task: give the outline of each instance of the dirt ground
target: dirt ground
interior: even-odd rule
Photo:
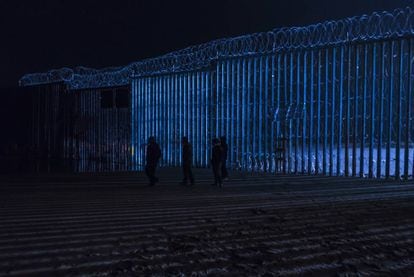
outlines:
[[[0,188],[0,276],[298,276],[414,276],[414,182],[403,182],[305,176],[245,175],[234,172],[222,188],[211,186],[212,178],[208,170],[195,170],[197,185],[190,187],[179,185],[181,174],[179,169],[164,169],[159,172],[160,184],[150,188],[142,173],[132,174],[66,175],[2,178]]]

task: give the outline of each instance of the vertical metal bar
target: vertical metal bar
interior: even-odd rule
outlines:
[[[183,85],[182,83],[183,89],[183,127],[183,136],[186,136],[188,139],[188,132],[189,134],[188,125],[188,91],[187,74],[183,72],[182,79]]]
[[[289,166],[289,158],[290,152],[288,140],[289,140],[288,131],[289,126],[288,125],[288,117],[287,113],[290,108],[288,101],[288,71],[287,64],[288,54],[284,54],[283,59],[283,73],[284,71],[283,80],[283,84],[284,88],[283,91],[284,107],[286,107],[286,114],[284,118],[283,119],[284,122],[283,127],[283,136],[285,141],[284,142],[287,146],[287,151],[285,148],[285,158],[283,162],[283,173],[286,174],[288,170],[286,170]]]
[[[405,134],[405,141],[404,164],[404,179],[408,181],[409,175],[409,158],[410,136],[410,116],[412,107],[411,106],[411,94],[412,88],[411,77],[413,72],[412,63],[413,51],[412,46],[412,39],[408,39],[408,63],[409,61],[408,70],[408,81],[408,87],[405,93],[406,101],[406,115],[405,119],[406,123]],[[414,165],[414,161],[413,159],[413,163]]]
[[[291,162],[292,138],[292,123],[293,119],[292,114],[291,115],[290,113],[289,123],[289,136],[288,141],[289,139],[288,148],[288,172],[291,173],[292,171],[291,165],[292,161]],[[293,61],[293,53],[291,53],[290,56],[290,90],[289,105],[289,109],[291,110],[291,114],[292,112],[293,92],[293,75],[294,70]]]
[[[239,126],[235,124],[237,119],[237,114],[235,114],[235,69],[235,60],[232,60],[231,68],[232,75],[231,80],[232,78],[231,91],[231,103],[230,108],[229,127],[230,129],[229,134],[230,138],[228,138],[229,144],[229,150],[230,158],[228,166],[231,168],[234,163],[235,153],[235,144],[236,140],[235,135],[235,130]]]
[[[210,72],[207,71],[205,74],[205,82],[206,80],[205,87],[205,95],[204,93],[205,99],[205,128],[205,134],[204,155],[204,166],[208,168],[208,158],[209,152],[208,154],[209,136],[209,132],[210,128],[209,123],[209,117],[211,117],[212,116],[210,112],[210,97],[211,93],[210,88]]]
[[[319,155],[320,149],[321,127],[321,104],[322,82],[322,71],[321,73],[322,65],[322,54],[321,50],[318,50],[318,60],[317,64],[318,70],[318,79],[317,84],[318,82],[317,101],[317,127],[315,143],[315,151],[316,155],[315,166],[315,173],[318,174],[320,173],[320,162]]]
[[[337,49],[333,47],[332,62],[332,90],[331,107],[332,105],[331,111],[331,115],[330,146],[329,171],[329,175],[332,176],[334,175],[334,158],[333,160],[334,155],[335,135],[336,132],[335,127],[335,122],[336,100],[336,55]]]
[[[348,54],[348,58],[347,79],[346,102],[345,129],[345,175],[347,178],[349,175],[349,153],[350,133],[350,118],[351,116],[350,109],[351,81],[351,75],[352,53],[352,47],[349,45],[347,45]]]
[[[165,101],[164,78],[163,76],[159,76],[159,81],[158,79],[159,85],[159,103],[160,115],[159,119],[160,123],[159,123],[160,128],[158,136],[160,146],[162,150],[163,157],[161,162],[162,166],[166,166],[166,159],[164,158],[165,150]]]
[[[143,160],[144,153],[143,152],[144,149],[142,147],[145,129],[145,106],[143,105],[144,101],[144,79],[141,77],[139,77],[139,115],[140,119],[139,134],[139,142],[138,140],[139,148],[139,160],[140,170],[142,170]],[[101,129],[103,129],[102,126]],[[102,117],[102,112],[101,115]]]
[[[364,45],[364,77],[362,105],[362,113],[361,118],[362,122],[361,127],[361,134],[360,155],[360,174],[359,172],[360,177],[364,177],[365,169],[365,145],[366,127],[367,109],[366,104],[367,100],[367,96],[368,68],[368,45]]]
[[[154,131],[153,133],[157,140],[157,143],[159,139],[158,134],[158,92],[157,81],[158,77],[156,76],[155,76],[150,79],[152,79],[151,88],[152,86],[153,101],[154,105],[153,106],[153,111]]]
[[[172,75],[168,75],[168,79],[170,84],[170,114],[168,114],[170,127],[170,132],[168,135],[168,143],[170,158],[170,166],[171,166],[175,165],[176,159],[176,151],[174,143],[175,137],[174,133],[175,135],[177,128],[176,119],[177,115],[178,105],[176,102],[177,94],[178,94],[177,85],[176,75],[170,74]]]
[[[220,97],[221,93],[220,84],[220,62],[217,63],[216,73],[217,71],[216,79],[217,83],[216,84],[216,90],[217,94],[216,95],[216,123],[215,128],[216,132],[215,137],[218,137],[219,135],[220,129],[219,131],[220,125],[219,121],[220,111]]]
[[[147,92],[146,96],[146,100],[148,104],[147,113],[148,111],[147,126],[147,135],[145,139],[147,141],[149,136],[155,136],[155,129],[154,125],[155,113],[155,96],[154,81],[154,77],[147,77],[146,80],[146,88]]]
[[[241,154],[243,153],[241,141],[241,128],[242,120],[241,115],[243,111],[242,112],[241,97],[242,92],[243,94],[241,87],[241,63],[240,59],[238,59],[237,64],[237,71],[236,76],[237,74],[236,96],[236,102],[234,107],[236,114],[235,119],[236,117],[236,143],[235,148],[237,152],[236,151],[236,156],[234,162],[236,162],[237,169],[240,165],[241,159]]]
[[[169,118],[168,122],[169,126],[168,143],[169,141],[168,148],[168,157],[170,164],[170,166],[175,166],[174,144],[174,134],[175,128],[174,124],[175,104],[174,81],[174,76],[172,75],[168,75],[168,79],[169,101],[169,112],[168,116]]]
[[[150,105],[149,106],[149,136],[153,136],[154,134],[154,130],[153,126],[154,116],[153,114],[154,110],[154,102],[152,90],[152,78],[148,78],[147,87],[147,91]]]
[[[270,157],[268,142],[269,142],[269,138],[270,130],[274,129],[269,124],[269,118],[268,114],[269,114],[268,108],[269,104],[273,104],[269,100],[269,90],[268,85],[269,87],[269,58],[267,55],[265,58],[265,70],[264,75],[265,73],[264,92],[265,96],[264,97],[264,129],[262,126],[262,137],[264,138],[263,153],[265,161],[265,166],[264,170],[266,171],[270,168],[269,165],[270,161],[269,157]]]
[[[142,124],[141,119],[142,115],[141,100],[141,81],[140,77],[136,77],[136,92],[137,104],[135,112],[136,110],[137,123],[135,127],[136,129],[136,141],[135,145],[136,159],[136,165],[135,170],[138,171],[141,169],[140,166],[141,161],[140,158],[140,150],[141,134]],[[98,145],[99,146],[100,142]]]
[[[314,61],[314,52],[312,49],[311,53],[310,70],[310,96],[309,105],[310,109],[309,116],[309,125],[308,146],[308,174],[312,174],[312,166],[314,162],[313,157],[313,141],[317,139],[314,138]]]
[[[175,74],[174,78],[175,80],[175,115],[174,113],[175,119],[175,141],[174,139],[175,144],[174,146],[175,148],[176,166],[180,166],[181,164],[181,154],[182,148],[180,143],[182,134],[181,125],[181,98],[180,89],[179,78],[179,74]]]
[[[274,107],[276,103],[276,111],[272,111],[275,113],[277,110],[276,118],[272,119],[277,121],[273,122],[272,126],[271,139],[271,155],[274,168],[273,167],[273,172],[276,172],[278,170],[277,167],[278,162],[276,160],[275,150],[275,146],[279,144],[280,123],[280,77],[281,73],[280,66],[280,54],[278,54],[277,59],[277,69],[275,69],[275,55],[272,55],[272,93],[272,106]],[[277,72],[277,91],[275,96],[275,75]],[[275,124],[276,123],[276,135],[274,130]]]
[[[218,138],[224,134],[226,126],[225,125],[226,121],[225,120],[225,111],[226,105],[225,98],[227,94],[226,87],[225,79],[226,77],[226,68],[225,61],[223,61],[222,64],[222,69],[221,74],[222,72],[221,81],[221,88],[222,88],[220,97],[221,101],[220,102],[221,116],[220,127],[221,125],[220,131],[220,135],[219,133]]]
[[[136,123],[135,119],[136,111],[136,98],[135,100],[136,92],[136,79],[132,79],[132,89],[131,96],[132,94],[131,103],[131,114],[132,112],[131,121],[131,136],[132,156],[132,168],[134,171],[135,167],[135,159],[136,155],[135,150],[136,152],[135,141],[135,133]]]
[[[153,102],[152,112],[153,120],[153,134],[156,138],[158,141],[157,132],[157,111],[158,113],[157,106],[157,91],[156,82],[156,78],[155,76],[151,78],[151,91]]]
[[[197,118],[198,120],[197,113],[197,83],[196,79],[197,77],[197,73],[192,71],[191,76],[191,98],[192,96],[191,105],[191,127],[192,133],[191,138],[191,142],[193,146],[193,159],[192,164],[197,167],[197,158],[198,152],[197,137],[198,133],[197,128]]]
[[[412,165],[412,173],[411,178],[414,179],[414,127],[414,98],[411,94],[412,82],[411,84],[413,77],[413,48],[414,46],[413,39],[410,39],[410,43],[409,64],[410,62],[409,69],[410,67],[409,72],[410,73],[408,78],[410,83],[409,88],[407,93],[411,96],[408,98],[412,101],[408,101],[407,105],[410,105],[411,109],[410,121],[406,124],[410,124],[407,126],[411,133],[410,144],[412,152],[412,161],[411,159]]]
[[[197,118],[198,116],[197,125],[197,149],[197,166],[201,168],[202,158],[202,132],[203,128],[202,113],[202,84],[202,72],[198,71],[200,72],[197,72]]]
[[[168,155],[169,137],[168,139],[169,134],[168,123],[170,115],[169,112],[169,104],[168,80],[168,76],[163,76],[163,82],[164,102],[165,111],[164,118],[164,130],[165,128],[164,135],[164,146],[162,151],[163,153],[164,164],[167,166],[171,165],[169,160]]]
[[[136,77],[136,87],[137,93],[136,91],[137,99],[137,105],[136,109],[137,119],[137,125],[135,126],[136,130],[136,138],[137,138],[135,146],[137,164],[135,170],[138,170],[137,171],[141,169],[140,164],[141,166],[141,152],[140,154],[141,148],[140,150],[141,134],[142,125],[141,118],[142,113],[141,102],[141,79],[140,77]]]
[[[397,107],[396,111],[397,115],[396,136],[396,159],[395,179],[400,179],[401,175],[400,162],[401,156],[400,152],[401,146],[401,139],[402,117],[402,98],[404,91],[404,55],[404,45],[405,40],[400,40],[400,59],[399,63],[400,67],[399,72],[399,89],[397,95]]]
[[[388,101],[388,118],[387,139],[386,160],[386,178],[390,178],[390,174],[391,148],[392,138],[393,116],[392,117],[393,111],[393,107],[392,109],[393,104],[394,84],[394,51],[395,43],[394,39],[391,43],[390,68],[390,85]]]
[[[200,90],[200,149],[199,153],[200,165],[201,167],[205,167],[204,161],[205,153],[205,126],[206,128],[205,121],[205,96],[206,92],[205,81],[205,72],[201,70],[199,79],[200,85],[199,84]]]
[[[242,67],[242,104],[241,115],[242,119],[241,126],[241,145],[242,143],[241,149],[242,149],[241,153],[242,157],[241,160],[244,168],[246,169],[247,162],[247,154],[248,152],[246,144],[246,124],[247,110],[246,99],[248,91],[247,92],[246,85],[246,60],[244,57]]]
[[[204,113],[205,106],[204,99],[205,93],[204,72],[202,71],[198,73],[200,74],[198,79],[199,85],[198,84],[199,90],[199,125],[200,123],[199,130],[200,128],[199,135],[199,166],[202,167],[204,166],[204,139],[205,135],[204,132],[205,128]]]
[[[303,175],[306,171],[305,164],[306,166],[305,156],[306,138],[307,132],[306,128],[307,124],[307,84],[307,77],[308,79],[307,72],[307,65],[308,53],[307,50],[304,54],[303,75],[303,82],[304,84],[302,92],[302,105],[299,106],[303,106],[302,111],[300,111],[300,115],[302,115],[302,131],[301,162],[301,167],[302,173]],[[308,160],[310,157],[309,155]]]
[[[168,136],[167,141],[168,139],[168,145],[167,149],[169,165],[172,166],[174,165],[173,156],[173,152],[172,154],[173,148],[173,115],[174,101],[173,94],[172,77],[170,74],[168,77],[167,75],[167,80],[168,100],[168,105],[169,109],[168,116]]]
[[[177,111],[177,94],[176,85],[175,74],[171,74],[170,76],[171,82],[171,162],[173,166],[177,166],[177,156],[176,154],[177,150],[176,146],[177,142],[177,127],[176,123]]]
[[[179,86],[179,113],[178,117],[179,127],[179,139],[181,142],[181,139],[184,135],[184,113],[185,115],[184,108],[184,101],[183,82],[183,74],[179,74],[178,78]],[[179,157],[180,165],[182,162],[182,147],[179,146]]]
[[[346,46],[341,46],[340,55],[340,67],[339,86],[340,84],[339,92],[339,96],[338,103],[339,107],[338,126],[338,133],[337,152],[337,175],[341,175],[342,149],[342,135],[343,113],[343,87],[344,65],[344,47]]]
[[[149,116],[148,117],[149,114],[150,104],[147,91],[147,78],[144,78],[143,81],[143,102],[142,100],[144,111],[144,128],[143,135],[144,135],[142,144],[146,144],[148,136]],[[146,153],[144,153],[143,156],[143,166],[145,163],[145,157]],[[147,103],[147,105],[144,105],[144,103]]]
[[[169,134],[170,136],[169,127],[169,107],[170,109],[169,102],[169,101],[168,80],[168,76],[162,76],[162,88],[164,96],[164,135],[163,139],[164,143],[163,142],[162,146],[163,166],[171,166],[168,156]]]
[[[328,114],[329,100],[329,49],[326,49],[325,52],[325,97],[324,102],[325,100],[324,115],[325,122],[324,127],[324,133],[323,152],[323,174],[327,176],[327,155],[328,135],[328,123],[329,118]]]
[[[206,163],[207,167],[210,167],[210,149],[211,141],[214,135],[213,130],[215,123],[214,109],[215,101],[214,97],[215,93],[215,77],[216,75],[214,70],[209,71],[209,69],[206,74],[207,74],[207,90],[206,101],[207,105],[206,116],[207,114],[206,120],[208,123],[207,131],[206,148]]]
[[[379,104],[378,127],[378,138],[377,161],[377,176],[378,178],[382,177],[382,146],[383,142],[384,122],[383,118],[384,114],[384,109],[385,87],[385,83],[386,75],[385,77],[386,51],[386,46],[387,42],[383,42],[381,45],[382,52],[381,59],[381,84]]]
[[[158,77],[156,76],[155,75],[152,79],[152,85],[153,93],[154,104],[153,109],[154,127],[154,136],[156,137],[157,141],[159,140],[158,131]]]
[[[356,46],[355,50],[356,52],[355,73],[355,83],[354,104],[354,111],[353,142],[353,151],[352,158],[353,156],[352,165],[352,176],[356,177],[357,167],[356,163],[357,161],[357,152],[358,128],[358,119],[359,113],[358,108],[359,110],[358,104],[359,98],[358,100],[359,90],[359,71],[360,55],[359,46]]]
[[[260,163],[263,163],[264,158],[263,137],[263,132],[262,134],[264,118],[263,117],[263,106],[265,102],[267,101],[263,99],[263,57],[260,57],[259,64],[259,98],[257,99],[258,109],[258,148],[257,150]],[[260,170],[264,170],[264,168],[260,168]]]
[[[253,105],[252,122],[253,133],[252,142],[252,156],[256,159],[254,159],[256,164],[258,161],[257,158],[258,151],[257,132],[257,118],[258,120],[257,109],[258,102],[257,95],[257,58],[254,58],[254,64],[253,69],[254,67],[253,76],[253,87],[252,91],[253,95],[252,107]],[[257,164],[256,165],[256,170],[257,168]]]
[[[230,77],[231,79],[232,73],[232,69],[230,60],[227,60],[226,65],[226,86],[225,105],[226,109],[225,116],[225,122],[224,120],[225,127],[224,129],[225,133],[223,134],[227,139],[228,145],[230,145],[231,141],[230,134],[229,136],[230,130],[230,116],[231,118],[230,108],[231,82]]]
[[[194,120],[192,115],[193,103],[193,92],[194,94],[192,87],[192,73],[188,73],[187,75],[188,81],[187,91],[188,103],[187,101],[188,107],[188,137],[189,141],[193,144],[194,143],[193,138],[194,129],[193,129],[192,125]]]
[[[191,96],[192,100],[191,101],[191,123],[192,121],[191,128],[191,140],[196,149],[197,148],[196,136],[197,134],[196,124],[197,120],[196,112],[197,98],[196,82],[195,77],[196,79],[196,73],[191,73],[191,91],[192,89]],[[193,150],[194,154],[192,162],[195,166],[196,162],[197,149]]]
[[[301,100],[300,101],[301,87],[301,82],[300,78],[301,76],[300,72],[301,66],[300,52],[298,52],[297,55],[297,63],[296,68],[297,66],[296,79],[296,99],[294,115],[296,128],[295,129],[295,142],[294,146],[295,150],[294,172],[298,174],[299,168],[299,156],[298,158],[299,139],[300,133],[299,135],[300,125],[300,112],[299,112]]]
[[[175,100],[174,87],[174,76],[169,74],[168,79],[169,99],[170,112],[169,115],[169,134],[168,138],[169,144],[168,149],[170,164],[171,166],[175,166],[174,144],[174,133],[175,129],[174,122]]]
[[[369,160],[369,178],[372,178],[374,175],[374,170],[373,165],[374,155],[373,151],[374,149],[375,127],[375,109],[376,89],[377,91],[376,84],[377,77],[376,74],[376,61],[377,47],[376,43],[373,44],[372,55],[373,70],[372,77],[372,81],[371,102],[371,118],[370,139]]]
[[[193,106],[192,104],[193,110],[193,121],[192,119],[193,125],[193,142],[192,140],[193,146],[193,165],[196,167],[200,166],[199,165],[199,159],[198,161],[199,155],[199,113],[198,115],[199,107],[199,88],[198,84],[199,84],[198,80],[199,72],[194,72],[193,75]]]
[[[252,90],[251,85],[252,59],[248,59],[247,76],[247,85],[246,106],[246,129],[247,133],[246,140],[246,151],[247,155],[249,155],[247,158],[247,163],[249,163],[249,159],[253,160],[253,149],[251,143],[251,138],[253,130],[252,129],[251,118],[251,114],[252,114],[250,106],[251,106],[251,100],[250,102],[251,92]],[[252,170],[252,168],[249,169]]]
[[[172,126],[172,156],[173,164],[174,166],[178,166],[178,157],[177,153],[178,151],[176,141],[177,143],[178,128],[177,123],[178,111],[177,94],[178,96],[177,89],[177,85],[176,74],[172,74],[174,75],[171,75],[171,83],[172,97],[173,107],[171,116]]]

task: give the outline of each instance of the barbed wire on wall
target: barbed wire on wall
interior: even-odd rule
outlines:
[[[84,67],[54,69],[44,73],[25,74],[19,81],[20,86],[28,86],[59,82],[64,82],[72,89],[95,88],[128,85],[131,81],[131,77],[179,72],[195,70],[207,67],[214,61],[218,59],[239,57],[264,54],[263,55],[299,49],[309,49],[339,45],[346,43],[362,42],[398,38],[414,34],[414,9],[408,7],[403,9],[397,9],[392,12],[375,12],[370,15],[357,16],[336,21],[328,21],[304,27],[280,28],[268,32],[258,33],[231,38],[217,40],[199,45],[193,46],[158,57],[132,63],[123,67],[113,67],[101,69],[95,69]]]

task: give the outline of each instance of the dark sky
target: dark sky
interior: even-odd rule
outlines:
[[[144,58],[156,56],[191,45],[205,42],[219,38],[271,30],[277,27],[290,26],[300,26],[327,20],[340,18],[413,5],[414,0],[346,0],[342,1],[330,0],[222,0],[193,0],[189,1],[171,0],[160,1],[156,0],[115,0],[111,1],[43,0],[18,1],[14,0],[0,0],[0,32],[1,36],[0,49],[0,87],[8,87],[17,85],[17,81],[24,73],[45,71],[66,66],[71,67],[81,65],[98,68],[108,66],[124,65]]]

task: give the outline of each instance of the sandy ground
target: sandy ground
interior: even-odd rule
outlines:
[[[300,176],[244,175],[234,173],[223,188],[212,187],[210,171],[196,170],[197,184],[193,188],[178,185],[181,175],[180,170],[166,169],[160,171],[161,184],[151,188],[142,174],[50,176],[3,178],[0,187],[0,276],[297,276],[414,276],[414,181],[403,183],[387,181]]]

